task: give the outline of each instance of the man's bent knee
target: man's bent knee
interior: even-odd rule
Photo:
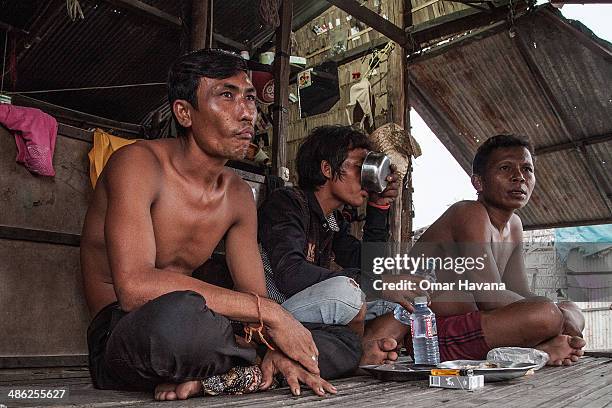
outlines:
[[[204,297],[194,291],[181,291],[167,294],[155,300],[157,304],[149,326],[151,336],[167,347],[172,354],[197,356],[205,350],[211,350],[224,346],[227,341],[233,339],[233,333],[229,319],[215,313],[207,307]]]
[[[541,333],[543,337],[547,339],[559,335],[562,331],[564,322],[564,318],[562,313],[554,303],[550,301],[543,301],[534,303],[534,310],[530,318],[533,329]]]
[[[230,322],[227,318],[216,314],[207,307],[205,299],[197,293],[192,291],[181,291],[166,294],[150,301],[137,310],[129,313],[119,321],[109,340],[107,349],[108,353],[107,358],[117,358],[117,353],[123,358],[127,355],[133,355],[135,351],[145,349],[150,353],[163,359],[167,356],[183,356],[188,355],[198,359],[208,352],[224,347],[228,341],[232,341],[234,337]]]
[[[311,332],[315,343],[320,353],[319,358],[319,366],[321,373],[321,377],[327,380],[339,378],[353,374],[358,367],[362,352],[361,338],[349,329],[341,326],[329,326],[315,325],[306,323],[305,325]]]
[[[365,296],[356,283],[351,278],[340,276],[320,282],[288,299],[283,305],[296,319],[302,322],[343,325],[347,325],[357,316],[363,306]]]

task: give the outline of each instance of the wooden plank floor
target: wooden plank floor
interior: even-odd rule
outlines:
[[[103,391],[93,389],[90,383],[87,370],[83,368],[57,369],[0,370],[0,404],[4,404],[7,408],[41,406],[82,406],[96,408],[135,406],[147,406],[173,408],[179,407],[223,407],[228,406],[243,407],[326,406],[360,408],[365,407],[438,407],[442,405],[446,408],[459,407],[584,407],[595,408],[612,407],[612,357],[586,357],[574,366],[554,368],[546,367],[533,375],[500,383],[486,383],[484,389],[474,392],[429,388],[424,381],[408,382],[381,382],[370,377],[363,376],[334,381],[339,391],[336,396],[318,397],[311,392],[305,392],[299,397],[292,397],[287,388],[241,396],[201,397],[179,402],[155,402],[150,394],[129,392]],[[9,389],[45,388],[60,387],[68,388],[68,396],[62,399],[52,400],[6,400]]]

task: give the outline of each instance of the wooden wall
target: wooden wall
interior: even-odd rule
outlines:
[[[16,148],[14,137],[0,125],[0,368],[15,367],[81,365],[85,363],[87,353],[86,332],[90,319],[83,293],[79,255],[79,241],[82,225],[93,190],[90,183],[88,153],[92,146],[89,133],[60,125],[54,158],[55,177],[34,176],[21,165],[15,162]],[[262,201],[264,176],[234,169],[250,185],[257,203]],[[72,138],[61,133],[63,128],[80,137]]]
[[[78,246],[58,244],[1,238],[0,243],[0,311],[0,357],[24,357],[74,355],[87,354],[86,333],[89,317],[82,291]],[[92,189],[89,181],[87,155],[91,145],[87,142],[58,135],[54,159],[55,177],[43,177],[31,175],[22,165],[15,163],[16,149],[14,137],[0,126],[0,226],[26,229],[36,236],[38,230],[49,231],[68,238],[80,235],[82,223]]]
[[[323,125],[334,124],[349,124],[345,108],[349,101],[350,88],[362,79],[368,70],[369,56],[339,66],[338,71],[340,94],[340,100],[328,112],[301,119],[297,103],[291,104],[290,110],[288,140],[288,162],[291,181],[296,183],[295,162],[296,153],[301,142],[313,128]],[[350,32],[351,26],[355,25],[355,18],[347,20],[347,13],[335,7],[331,8],[296,32],[297,51],[292,51],[294,55],[306,56],[308,67],[318,65],[330,57],[330,37],[332,31],[341,30],[347,32],[347,51],[366,44],[382,36],[378,32],[367,27],[352,36]],[[372,90],[376,103],[375,112],[375,127],[386,123],[388,110],[387,91],[387,65],[384,61],[375,74],[370,79]],[[313,30],[315,25],[320,27],[331,22],[334,28],[323,34],[317,35]],[[388,0],[383,0],[381,4],[382,14],[388,15]],[[352,77],[354,73],[360,73],[362,77],[356,78]],[[295,86],[289,91],[297,95],[297,90]],[[373,6],[373,2],[368,2],[368,6]],[[341,24],[336,26],[337,20]]]
[[[347,50],[365,45],[384,36],[369,27],[365,27],[355,34],[351,35],[351,27],[356,25],[354,18],[348,19],[347,13],[334,6],[295,32],[296,46],[291,54],[307,57],[307,66],[311,67],[320,64],[330,57],[332,39],[335,37],[333,31],[344,31],[347,37]],[[359,71],[362,76],[368,71],[369,56],[365,59],[359,59],[338,67],[341,100],[326,113],[302,119],[300,117],[297,103],[291,104],[290,110],[288,142],[288,159],[291,181],[296,182],[295,167],[295,157],[300,143],[310,130],[318,126],[328,124],[348,124],[345,108],[349,100],[349,89],[361,79],[354,79],[352,74]],[[399,47],[395,47],[390,60],[395,62],[391,67],[386,63],[382,63],[377,74],[370,79],[376,103],[375,116],[375,127],[391,122],[400,123],[399,112],[402,84],[397,82],[400,75],[396,72],[399,68],[398,59]],[[444,1],[412,0],[413,10],[413,24],[417,25],[438,17],[470,7],[462,4]],[[371,0],[363,4],[399,26],[399,5],[402,0]],[[319,35],[314,32],[315,26],[321,27],[330,24],[334,27]],[[290,92],[297,95],[295,87]]]
[[[451,1],[437,0],[412,0],[412,13],[413,25],[423,24],[433,19],[459,11],[466,9],[471,9],[468,5]]]
[[[306,118],[300,118],[298,103],[291,104],[289,120],[288,145],[288,153],[291,181],[295,183],[295,159],[300,143],[313,128],[324,125],[335,124],[349,125],[345,107],[349,101],[349,95],[350,89],[358,80],[351,80],[353,72],[360,72],[364,75],[367,70],[367,66],[361,64],[360,59],[339,67],[340,100],[327,112]],[[387,98],[386,63],[382,63],[378,74],[371,76],[372,92],[376,100],[375,115],[375,126],[379,126],[385,123],[388,107]],[[294,87],[290,92],[298,93]]]
[[[334,6],[307,24],[295,33],[297,48],[293,50],[293,55],[299,55],[307,58],[308,66],[314,66],[319,64],[327,58],[332,48],[332,39],[336,38],[338,30],[344,32],[347,37],[347,50],[367,44],[382,36],[381,34],[371,28],[364,25],[362,29],[355,33],[350,31],[352,26],[356,25],[355,20],[345,12]],[[423,24],[435,18],[456,12],[470,7],[464,4],[441,0],[412,0],[412,15],[413,25]],[[370,0],[362,4],[391,21],[397,23],[399,19],[398,11],[399,0]],[[314,32],[315,26],[319,27],[328,26],[328,31],[319,35]],[[333,28],[329,29],[330,22]]]

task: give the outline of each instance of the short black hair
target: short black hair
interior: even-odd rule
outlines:
[[[341,167],[348,155],[348,151],[358,148],[370,149],[371,145],[368,137],[364,132],[351,126],[329,125],[314,128],[301,145],[297,153],[297,164],[298,184],[302,189],[313,190],[326,183],[327,179],[322,173],[320,164],[324,160],[330,164],[332,172],[332,178],[342,178],[343,174]]]
[[[178,122],[172,110],[173,102],[179,99],[188,101],[195,109],[198,109],[197,96],[197,90],[202,77],[218,79],[223,79],[231,77],[242,71],[245,72],[248,70],[246,61],[238,55],[234,53],[219,49],[201,49],[184,55],[178,58],[172,65],[169,71],[167,80],[168,94],[168,98],[173,116],[177,124],[179,134],[184,135],[187,131]]]
[[[527,137],[511,134],[501,134],[490,137],[482,144],[478,148],[472,163],[472,173],[478,175],[483,175],[485,171],[490,155],[494,150],[499,148],[520,147],[525,147],[531,154],[533,158],[534,154],[534,150],[533,146]]]

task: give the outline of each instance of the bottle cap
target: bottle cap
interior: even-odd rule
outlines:
[[[427,305],[428,301],[428,298],[423,296],[424,297],[415,297],[414,299],[414,303],[415,305],[419,304],[423,304]]]

